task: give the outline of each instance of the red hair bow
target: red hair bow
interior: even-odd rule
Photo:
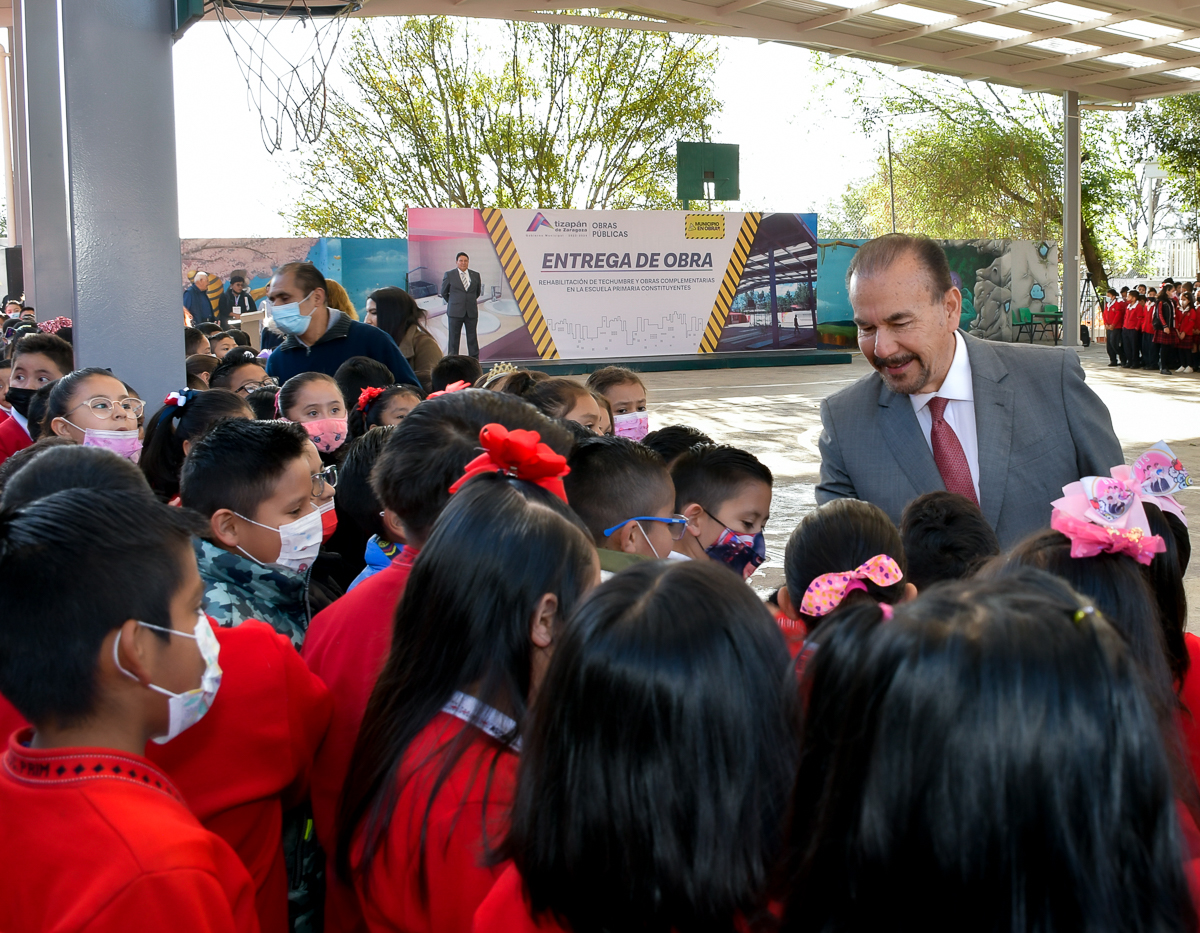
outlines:
[[[472,387],[471,383],[460,380],[455,382],[448,384],[444,390],[432,392],[426,397],[429,399],[436,398],[443,395],[458,392]]]
[[[494,423],[482,427],[479,437],[484,452],[466,465],[463,476],[448,489],[451,494],[455,493],[473,478],[481,474],[497,472],[538,485],[567,503],[567,498],[562,480],[570,471],[565,457],[556,453],[540,439],[539,432],[517,429],[510,431],[502,425]]]
[[[380,395],[386,390],[381,387],[372,387],[368,386],[361,391],[356,404],[357,410],[365,412],[366,408]]]

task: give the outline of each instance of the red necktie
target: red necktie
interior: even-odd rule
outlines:
[[[978,506],[977,498],[968,462],[960,442],[952,427],[943,419],[949,399],[936,397],[929,401],[928,406],[932,415],[931,441],[934,460],[946,488],[949,492],[962,494]]]

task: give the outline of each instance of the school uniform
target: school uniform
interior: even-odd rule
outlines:
[[[314,617],[301,654],[310,671],[324,682],[332,696],[332,723],[327,737],[317,754],[312,773],[311,796],[316,836],[329,856],[336,850],[338,805],[365,710],[379,673],[390,651],[395,612],[419,550],[407,545],[388,567],[370,577]],[[355,892],[332,871],[326,871],[325,933],[345,933],[366,930]]]
[[[1115,366],[1124,361],[1118,358],[1123,356],[1121,346],[1122,332],[1126,307],[1126,303],[1118,298],[1106,304],[1103,315],[1106,331],[1106,346],[1111,366]]]
[[[1140,301],[1127,305],[1122,334],[1122,346],[1126,355],[1126,361],[1124,365],[1128,368],[1141,368],[1141,330],[1145,307]]]
[[[33,441],[26,427],[25,419],[16,412],[0,423],[0,464],[17,452],[32,445]]]
[[[1175,358],[1175,345],[1177,338],[1175,330],[1176,306],[1173,299],[1164,296],[1155,308],[1152,339],[1156,360],[1159,370],[1169,372],[1177,368]]]
[[[558,924],[551,911],[535,921],[523,880],[515,865],[509,865],[501,875],[475,913],[472,933],[569,933],[569,928]]]
[[[1186,309],[1181,309],[1177,315],[1177,337],[1176,348],[1179,366],[1182,368],[1191,367],[1195,372],[1197,367],[1195,355],[1197,317],[1195,307],[1190,307]]]
[[[0,771],[0,877],[0,928],[7,933],[87,931],[91,933],[127,933],[139,930],[168,930],[177,933],[255,933],[260,929],[250,875],[227,843],[201,826],[168,776],[143,756],[99,748],[31,749],[32,728],[12,735]]]
[[[1157,300],[1153,302],[1148,302],[1144,305],[1141,321],[1141,347],[1143,368],[1147,370],[1157,370],[1159,366],[1159,355],[1153,340],[1155,328],[1154,323],[1157,307]]]
[[[167,744],[148,743],[145,757],[169,776],[200,824],[230,845],[250,873],[262,933],[284,933],[288,928],[288,880],[281,840],[282,813],[304,798],[315,753],[327,735],[333,705],[326,687],[310,672],[287,640],[263,623],[251,620],[232,630],[213,626],[219,645],[223,680],[207,715]],[[6,736],[28,725],[7,700],[0,696],[0,726]]]
[[[470,933],[475,912],[505,867],[488,865],[488,851],[505,838],[519,760],[513,749],[443,710],[417,737],[406,752],[398,773],[399,796],[389,828],[367,872],[355,878],[355,886],[368,930],[413,933]],[[444,764],[445,752],[466,728],[475,732],[472,741],[431,800],[434,787]],[[361,863],[361,827],[352,852],[352,864],[356,870]],[[423,855],[427,897],[422,897],[420,876]]]

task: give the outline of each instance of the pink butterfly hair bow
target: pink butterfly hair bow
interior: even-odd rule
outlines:
[[[1051,527],[1068,537],[1071,542],[1071,556],[1077,558],[1094,556],[1103,552],[1128,554],[1143,564],[1149,564],[1155,554],[1165,551],[1166,546],[1161,537],[1151,534],[1134,471],[1123,464],[1112,469],[1109,477],[1089,476],[1063,487],[1063,497],[1052,502]]]
[[[863,581],[868,580],[878,586],[888,586],[900,581],[904,577],[897,562],[886,555],[880,553],[851,571],[829,573],[819,576],[810,583],[803,596],[800,607],[801,613],[811,617],[820,617],[826,615],[838,606],[851,591],[868,589]]]

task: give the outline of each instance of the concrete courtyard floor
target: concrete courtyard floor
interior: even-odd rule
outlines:
[[[652,429],[675,423],[689,424],[709,434],[714,440],[742,447],[754,453],[776,475],[772,511],[766,531],[767,560],[751,582],[765,596],[783,583],[783,556],[788,536],[805,513],[815,507],[814,489],[819,473],[820,400],[872,371],[857,351],[850,364],[735,369],[645,374]],[[1108,406],[1128,463],[1157,440],[1166,440],[1200,484],[1200,374],[1161,375],[1109,367],[1105,347],[1095,344],[1080,352],[1088,382]],[[1200,552],[1185,577],[1190,613],[1189,629],[1200,633]],[[1177,497],[1193,519],[1190,528],[1194,551],[1200,541],[1200,485]]]

